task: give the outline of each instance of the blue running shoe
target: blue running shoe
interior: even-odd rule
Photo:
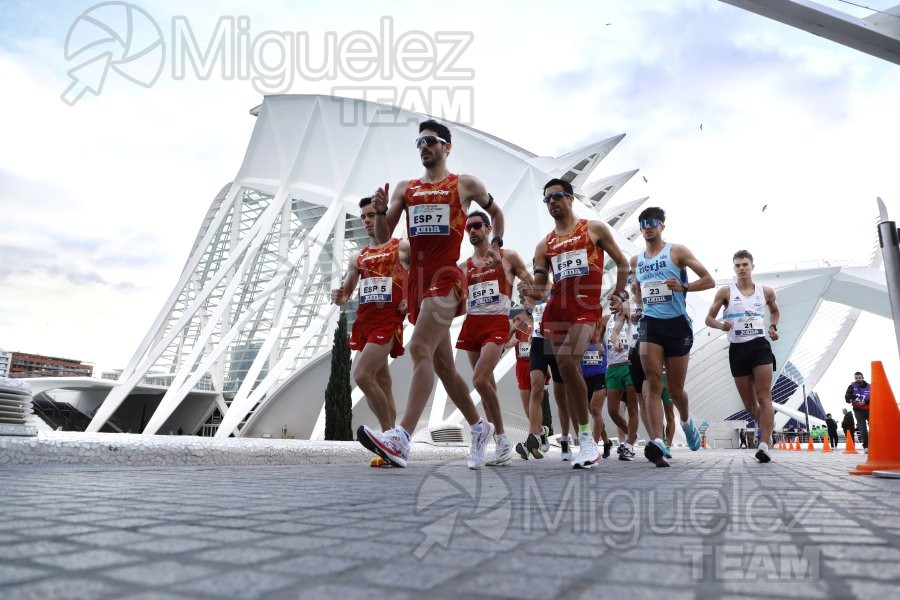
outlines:
[[[693,451],[698,451],[701,447],[701,436],[692,419],[690,417],[686,425],[682,425],[682,428],[685,434],[689,448]]]
[[[664,445],[663,453],[665,457],[665,458],[669,459],[673,458],[670,446],[666,445]]]

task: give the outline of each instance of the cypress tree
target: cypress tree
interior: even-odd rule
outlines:
[[[332,440],[349,441],[353,440],[350,371],[351,362],[346,313],[342,311],[335,331],[331,361],[331,368],[329,380],[325,392],[325,440]]]

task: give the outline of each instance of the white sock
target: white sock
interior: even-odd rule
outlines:
[[[483,419],[479,419],[476,423],[470,426],[471,431],[475,433],[479,433],[483,430],[484,424],[484,423]]]
[[[760,442],[758,446],[758,449],[765,451],[766,451],[769,449],[768,444],[764,442]]]
[[[507,434],[503,433],[505,434],[499,434],[495,436],[496,442],[499,444],[506,444],[508,443],[508,439]]]
[[[687,426],[691,419],[690,420],[690,415],[687,420],[683,420],[681,421],[681,425],[683,428]]]
[[[401,426],[397,426],[395,429],[403,434],[404,437],[406,442],[409,442],[410,438],[410,434]]]
[[[564,442],[569,442],[570,440],[568,435],[562,435],[559,437],[559,441],[561,442],[566,441]]]
[[[660,438],[655,438],[655,440],[654,441],[661,446],[664,447],[664,443],[662,439]]]

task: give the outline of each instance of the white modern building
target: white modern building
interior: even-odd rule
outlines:
[[[319,438],[324,430],[324,392],[330,364],[330,352],[339,309],[328,302],[330,289],[340,284],[349,257],[367,241],[358,216],[358,200],[383,184],[417,176],[423,171],[413,144],[422,115],[369,102],[318,95],[269,96],[251,112],[257,122],[237,176],[216,195],[202,223],[181,275],[149,331],[117,380],[95,385],[109,391],[95,411],[88,430],[125,429],[117,422],[140,423],[143,434],[174,432],[260,437],[288,433],[298,438]],[[540,157],[484,132],[448,122],[454,136],[450,170],[479,175],[506,215],[506,245],[527,257],[553,224],[540,199],[542,185],[553,176],[571,181],[580,201],[576,203],[579,216],[607,221],[627,255],[636,253],[637,214],[648,199],[618,194],[638,170],[595,177],[595,168],[625,137],[617,134],[559,157]],[[860,310],[891,316],[883,275],[875,261],[866,266],[810,268],[756,277],[777,289],[783,315],[776,351],[780,380],[789,382],[789,403],[796,407],[802,402],[801,384],[813,387],[846,337]],[[697,342],[687,385],[694,415],[702,419],[721,420],[742,408],[727,367],[725,337],[718,331],[708,331],[702,324],[711,295],[689,295]],[[512,429],[525,425],[515,384],[514,357],[508,352],[496,371],[505,418]],[[439,384],[429,402],[420,426],[463,422]],[[391,363],[398,408],[402,412],[411,369],[407,355]],[[375,422],[359,390],[354,390],[354,424]],[[50,393],[67,385],[58,381],[35,387]],[[815,346],[803,343],[805,333],[817,331]],[[465,377],[470,370],[462,355],[457,362]],[[356,304],[344,306],[352,323]],[[871,293],[855,293],[860,285]]]

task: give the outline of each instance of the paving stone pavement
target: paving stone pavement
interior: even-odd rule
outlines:
[[[553,452],[542,461],[516,459],[506,467],[469,471],[464,460],[412,463],[408,469],[374,469],[363,463],[239,466],[6,465],[0,471],[0,598],[159,600],[173,598],[395,598],[663,598],[667,600],[737,598],[894,598],[900,585],[900,481],[846,475],[865,456],[777,451],[771,464],[757,465],[750,450],[677,450],[671,469],[658,469],[646,461],[603,461],[592,470],[574,471]]]

